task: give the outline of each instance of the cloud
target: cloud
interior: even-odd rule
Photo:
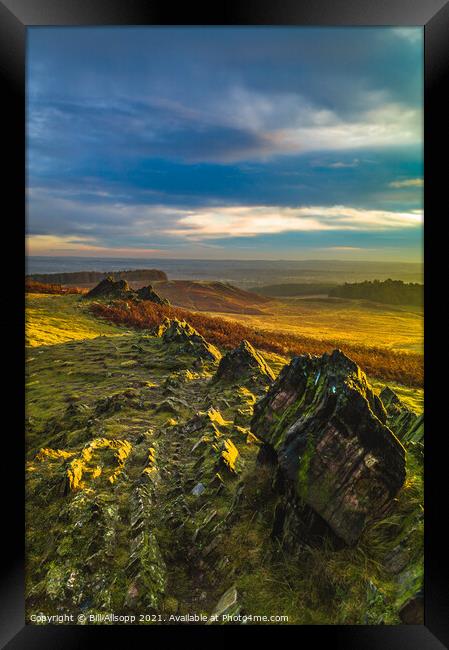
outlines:
[[[292,208],[288,207],[256,206],[235,206],[237,207],[207,208],[189,212],[178,219],[175,227],[166,230],[167,234],[197,239],[243,237],[290,232],[313,231],[377,231],[402,228],[414,228],[422,222],[422,214],[413,212],[394,212],[354,208],[346,206],[313,206]]]
[[[81,255],[86,254],[100,256],[146,256],[161,253],[160,249],[143,248],[130,247],[126,248],[118,246],[113,248],[101,246],[95,244],[95,239],[87,238],[83,238],[75,235],[71,236],[43,235],[27,235],[26,240],[26,245],[27,255],[54,255],[65,254]]]
[[[353,168],[358,167],[360,163],[359,159],[353,159],[352,161],[344,162],[345,161],[340,161],[332,162],[328,164],[326,164],[316,165],[326,168],[334,169],[347,168]]]
[[[423,187],[424,183],[423,178],[415,178],[411,179],[399,180],[388,183],[390,184],[388,185],[393,188],[399,189],[413,187]]]
[[[287,28],[123,28],[29,29],[27,111],[28,231],[36,249],[98,251],[116,250],[183,251],[198,246],[215,246],[214,237],[230,249],[243,243],[238,238],[255,248],[263,237],[266,242],[298,239],[325,237],[323,233],[342,233],[344,245],[360,244],[348,234],[360,232],[368,240],[376,229],[391,236],[394,228],[413,239],[422,200],[414,185],[393,185],[422,175],[422,30]],[[342,240],[330,234],[324,245],[340,244]]]
[[[423,34],[423,27],[401,27],[392,29],[393,34],[407,41],[412,44],[418,44],[422,42]]]
[[[217,96],[204,97],[201,107],[189,103],[188,99],[174,101],[167,97],[151,97],[144,101],[121,97],[107,103],[94,98],[87,98],[83,101],[32,102],[28,126],[32,170],[54,166],[55,159],[60,159],[63,170],[68,161],[76,164],[91,156],[94,146],[96,156],[106,159],[119,152],[122,158],[161,158],[190,162],[213,162],[225,164],[243,161],[265,161],[277,156],[289,156],[316,151],[342,151],[412,145],[422,142],[422,109],[398,102],[390,102],[369,92],[361,110],[352,115],[342,116],[337,110],[320,106],[313,98],[306,98],[299,93],[264,93],[241,86],[221,89]]]

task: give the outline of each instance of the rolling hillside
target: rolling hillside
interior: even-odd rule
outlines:
[[[263,308],[271,304],[271,298],[254,294],[226,283],[218,282],[198,282],[187,280],[172,280],[168,281],[155,282],[154,285],[160,295],[168,299],[172,304],[198,311],[213,311],[226,313],[249,314],[264,314]]]

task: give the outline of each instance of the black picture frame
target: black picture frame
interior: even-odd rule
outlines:
[[[438,370],[445,335],[435,306],[441,301],[440,281],[444,277],[446,239],[441,236],[444,218],[448,218],[444,191],[446,188],[447,129],[448,103],[449,2],[447,0],[258,0],[175,7],[160,0],[0,0],[0,71],[3,91],[3,143],[9,136],[11,145],[5,148],[6,177],[3,185],[4,224],[8,222],[12,231],[3,245],[11,250],[14,242],[18,248],[12,263],[8,263],[10,274],[17,279],[17,298],[10,298],[15,289],[8,293],[8,317],[1,320],[11,363],[4,362],[8,378],[3,404],[14,414],[14,436],[12,430],[3,428],[8,435],[9,448],[2,445],[3,463],[11,470],[8,480],[3,473],[2,523],[3,523],[2,579],[0,596],[0,646],[9,648],[82,648],[117,640],[124,633],[127,643],[144,634],[147,643],[166,643],[173,628],[117,628],[116,626],[26,626],[24,613],[24,440],[21,438],[22,414],[24,412],[23,375],[24,306],[21,297],[25,200],[25,61],[27,28],[35,25],[359,25],[425,26],[425,407],[426,407],[425,626],[241,626],[237,627],[204,628],[182,627],[182,643],[197,642],[200,635],[208,644],[226,641],[228,635],[237,633],[243,642],[258,642],[260,633],[284,643],[285,634],[294,634],[295,646],[309,648],[311,645],[358,650],[430,650],[449,647],[449,583],[448,584],[445,487],[447,456],[445,455],[445,437],[448,436],[444,426],[445,384]],[[8,379],[14,367],[17,372],[17,381]]]

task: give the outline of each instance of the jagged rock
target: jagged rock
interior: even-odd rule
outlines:
[[[399,612],[399,616],[402,623],[412,625],[424,625],[424,594],[422,588],[414,597],[405,603]]]
[[[170,305],[170,303],[167,299],[162,297],[153,289],[152,285],[148,285],[137,290],[136,293],[137,297],[141,299],[141,300],[150,301],[157,304],[162,305]]]
[[[110,275],[102,280],[99,284],[86,294],[85,298],[94,298],[123,299],[135,297],[135,293],[130,288],[126,280],[121,280],[115,281]]]
[[[396,393],[389,387],[387,386],[381,391],[380,396],[387,412],[387,424],[403,444],[414,443],[422,443],[424,434],[424,414],[418,415],[404,404]]]
[[[275,379],[275,375],[263,358],[247,340],[242,340],[239,346],[222,357],[217,370],[213,378],[213,382],[220,381],[226,381],[231,383],[244,381],[249,379],[257,382],[261,381],[266,384],[270,383]]]
[[[359,366],[340,351],[336,350],[331,354],[325,354],[321,357],[302,355],[295,358],[284,368],[266,395],[255,405],[251,428],[254,434],[263,441],[270,452],[264,454],[274,457],[278,474],[285,487],[285,493],[277,509],[276,534],[289,537],[294,522],[302,519],[300,528],[306,524],[308,509],[319,516],[314,519],[330,528],[336,536],[348,544],[355,543],[368,522],[386,508],[405,481],[405,450],[386,424],[387,415],[381,401],[371,388]]]
[[[241,409],[237,409],[235,413],[234,420],[234,424],[237,426],[247,426],[250,419],[253,413],[252,409],[247,409],[245,410]]]
[[[230,621],[229,617],[239,616],[238,615],[242,609],[238,601],[238,593],[235,585],[234,585],[226,591],[221,597],[212,613],[210,618],[206,624],[225,624]]]
[[[166,344],[178,344],[181,351],[198,356],[200,358],[212,361],[219,361],[221,358],[221,354],[217,348],[205,340],[189,323],[176,319],[171,319],[165,318],[163,322],[154,331],[155,335],[161,337]]]
[[[187,429],[190,431],[194,431],[207,426],[211,425],[215,428],[217,427],[223,431],[230,423],[230,421],[225,420],[219,410],[212,407],[205,411],[198,411],[186,424]]]
[[[126,570],[126,574],[130,582],[127,594],[126,605],[130,607],[142,606],[154,611],[159,607],[164,594],[167,578],[167,569],[154,532],[151,514],[151,498],[149,488],[145,485],[139,485],[131,496],[131,537],[130,554]]]
[[[171,398],[167,398],[155,406],[154,404],[156,412],[165,412],[170,413],[174,415],[178,415],[181,408],[189,408],[189,405],[185,401],[181,399]]]
[[[132,408],[141,409],[143,406],[137,393],[131,389],[127,389],[127,390],[101,398],[96,402],[95,409],[95,415],[106,415],[114,413],[126,408]]]
[[[174,393],[178,393],[180,387],[185,384],[198,378],[197,374],[190,371],[191,370],[186,369],[170,375],[165,380],[163,385],[167,392],[171,391]]]

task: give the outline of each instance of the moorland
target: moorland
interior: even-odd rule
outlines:
[[[151,290],[140,282],[116,277],[80,286],[28,281],[26,322],[27,564],[27,617],[39,612],[83,611],[87,616],[107,611],[145,615],[142,623],[177,624],[192,614],[216,614],[218,624],[230,615],[289,617],[276,623],[389,624],[419,622],[422,616],[423,469],[422,310],[418,305],[390,305],[365,299],[320,295],[272,297],[216,281],[154,279]],[[250,617],[247,622],[271,622]]]

